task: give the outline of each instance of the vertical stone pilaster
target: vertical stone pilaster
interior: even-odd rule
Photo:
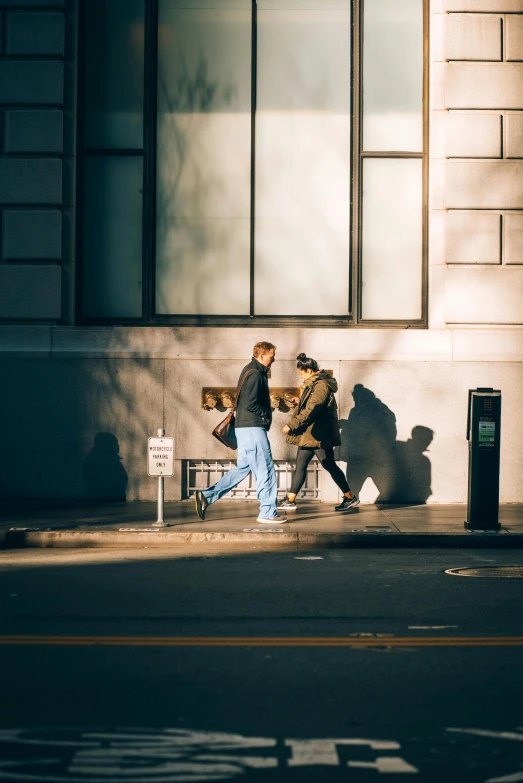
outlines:
[[[74,315],[72,308],[74,280],[74,243],[71,229],[74,204],[74,128],[77,0],[0,0],[0,161],[0,272],[2,279],[0,290],[0,322],[72,322]]]
[[[444,150],[445,166],[444,205],[445,213],[445,242],[444,261],[448,268],[445,281],[445,319],[447,323],[478,324],[523,324],[523,310],[515,293],[523,288],[523,244],[519,236],[523,214],[523,71],[523,2],[519,0],[445,0],[445,107],[439,122],[439,147]],[[489,296],[489,289],[496,297]]]

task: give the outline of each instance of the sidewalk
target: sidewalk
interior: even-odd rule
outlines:
[[[289,512],[287,524],[270,526],[255,523],[259,504],[255,501],[221,501],[208,508],[205,523],[199,519],[191,501],[165,503],[165,520],[169,527],[156,528],[153,524],[157,520],[156,504],[151,502],[108,503],[22,502],[9,501],[3,503],[0,513],[0,548],[49,547],[116,547],[125,546],[196,547],[200,546],[235,549],[301,549],[363,547],[493,547],[516,548],[523,547],[523,504],[503,505],[500,509],[501,531],[466,531],[463,525],[466,515],[466,505],[361,505],[347,514],[334,513],[333,503],[302,501],[296,512]]]

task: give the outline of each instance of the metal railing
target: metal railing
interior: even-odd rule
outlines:
[[[184,495],[189,498],[197,489],[206,489],[215,483],[236,464],[235,461],[222,460],[185,460],[185,487]],[[320,463],[314,458],[307,468],[306,480],[298,496],[311,500],[320,500],[321,496],[319,479]],[[291,478],[295,468],[295,461],[278,461],[274,463],[275,467],[279,497],[284,496],[291,484]],[[256,498],[256,489],[252,473],[247,478],[231,491],[226,497],[232,499],[238,499],[243,500]]]

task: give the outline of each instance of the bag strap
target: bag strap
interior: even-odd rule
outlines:
[[[250,373],[258,371],[255,369],[251,369],[246,372],[237,388],[234,408],[232,410],[232,414],[236,411],[240,394],[242,388],[244,384],[246,378]]]

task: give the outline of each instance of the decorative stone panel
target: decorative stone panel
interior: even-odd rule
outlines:
[[[25,55],[51,55],[64,56],[64,14],[52,12],[42,13],[26,13],[13,13],[7,15],[7,54],[16,56]]]
[[[64,62],[52,61],[0,60],[0,104],[21,105],[40,105],[47,104],[62,105],[64,96]]]
[[[523,213],[521,214],[509,214],[504,216],[503,221],[503,263],[511,265],[523,265]]]
[[[483,12],[523,12],[523,0],[446,0],[446,12],[474,12],[478,13]]]
[[[0,159],[0,204],[35,204],[60,205],[62,200],[62,161],[58,159],[5,159]]]
[[[56,320],[60,318],[61,308],[61,270],[59,266],[24,265],[0,265],[0,312],[3,318],[31,320]]]
[[[505,156],[508,158],[523,158],[523,112],[508,113],[505,120]]]
[[[509,61],[523,61],[523,16],[515,15],[508,15],[505,20],[505,35],[506,59]]]
[[[446,109],[518,109],[523,107],[523,63],[479,63],[451,62],[446,65]]]
[[[12,110],[5,113],[5,150],[9,153],[61,153],[63,149],[63,112],[59,110]]]
[[[450,264],[499,264],[501,260],[501,218],[500,214],[487,213],[480,211],[469,212],[451,211],[447,213],[446,228],[446,236],[445,261]]]
[[[497,161],[483,160],[448,160],[446,166],[445,201],[445,207],[459,209],[523,209],[523,161],[515,161],[501,160]]]
[[[500,16],[468,14],[452,14],[447,16],[446,39],[446,59],[450,60],[493,61],[502,59],[502,20]]]
[[[497,267],[485,266],[464,267],[458,266],[447,267],[445,295],[445,318],[447,323],[458,324],[510,324],[519,325],[523,324],[523,268],[504,266]]]
[[[63,8],[65,4],[65,0],[2,0],[1,5],[5,8],[16,8],[16,9],[30,6],[32,8],[52,7],[55,8]]]
[[[445,133],[445,149],[446,157],[464,157],[497,158],[501,157],[502,145],[502,123],[500,114],[485,114],[461,112],[451,112],[446,114]]]
[[[2,237],[2,257],[3,261],[34,260],[59,261],[62,257],[62,213],[58,210],[18,210],[5,210]]]

